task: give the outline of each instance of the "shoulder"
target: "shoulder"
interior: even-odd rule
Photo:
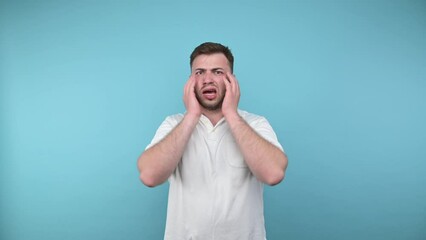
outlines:
[[[163,122],[161,126],[164,127],[172,127],[172,128],[181,122],[184,116],[185,115],[178,113],[180,114],[175,114],[167,116]]]
[[[252,113],[250,113],[246,111],[242,110],[238,110],[239,115],[249,124],[251,125],[254,124],[265,121],[267,121],[265,117]]]
[[[179,122],[183,119],[184,115],[180,113],[176,114],[170,115],[166,117],[166,120],[171,121]]]
[[[268,141],[283,151],[284,151],[282,146],[281,145],[278,141],[277,137],[272,127],[266,118],[262,116],[247,112],[246,111],[238,110],[239,115],[246,121],[248,125],[261,136]]]

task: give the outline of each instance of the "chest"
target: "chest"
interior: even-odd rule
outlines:
[[[196,181],[204,181],[206,182],[216,180],[237,182],[241,179],[246,177],[250,172],[243,155],[239,148],[237,143],[226,125],[218,128],[209,129],[201,127],[196,128],[191,137],[184,152],[182,159],[178,167],[178,169],[182,177]]]

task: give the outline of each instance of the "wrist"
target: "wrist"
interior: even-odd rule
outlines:
[[[239,115],[237,111],[234,111],[224,114],[224,117],[227,122],[229,123],[227,124],[231,124],[239,121],[242,120],[241,116]]]
[[[201,118],[201,113],[196,113],[186,112],[184,116],[184,120],[185,120],[190,123],[192,124],[190,125],[196,125],[198,123],[200,116]]]

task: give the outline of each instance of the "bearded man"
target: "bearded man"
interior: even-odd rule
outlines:
[[[196,47],[190,57],[191,74],[184,88],[184,101],[186,113],[168,116],[157,131],[152,141],[138,159],[138,166],[141,181],[147,186],[152,187],[159,185],[168,180],[170,185],[169,192],[166,227],[164,239],[171,240],[207,239],[212,240],[266,240],[263,206],[263,184],[275,185],[283,180],[288,162],[287,157],[272,128],[265,118],[239,109],[240,88],[233,71],[234,58],[229,48],[218,43],[207,42]]]

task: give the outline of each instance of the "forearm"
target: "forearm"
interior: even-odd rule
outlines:
[[[140,178],[144,184],[150,187],[156,186],[164,182],[173,172],[181,159],[187,143],[198,121],[198,116],[185,115],[183,119],[166,137],[143,153],[138,160],[138,166],[140,173]]]
[[[245,160],[251,171],[259,180],[269,185],[274,185],[279,183],[284,178],[285,170],[287,166],[287,158],[283,151],[266,140],[257,133],[236,113],[225,117],[230,127],[232,134],[236,141],[243,155]]]

